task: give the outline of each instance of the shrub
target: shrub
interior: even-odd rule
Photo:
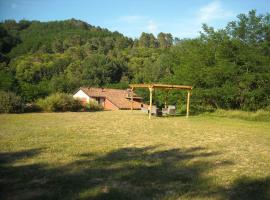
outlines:
[[[24,108],[23,106],[23,102],[20,96],[17,96],[15,93],[11,92],[0,91],[0,113],[19,113],[23,112]]]
[[[192,115],[196,115],[204,113],[210,113],[215,111],[215,107],[214,109],[213,106],[209,105],[205,105],[193,104],[191,103],[189,112],[191,116]],[[178,112],[183,115],[187,114],[186,113],[186,104],[182,104],[178,109]]]
[[[84,109],[85,107],[85,111],[96,111],[103,110],[103,107],[102,106],[97,103],[99,102],[93,101],[89,101],[89,102],[85,104]]]
[[[33,112],[40,112],[41,110],[41,108],[37,105],[33,103],[28,103],[24,105],[24,112],[28,113]]]
[[[41,108],[41,110],[49,112],[57,112],[74,111],[78,111],[82,109],[82,106],[80,102],[72,97],[71,95],[63,93],[56,93],[49,96],[44,99],[39,99],[35,104]]]

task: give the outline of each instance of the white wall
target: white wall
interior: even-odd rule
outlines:
[[[94,100],[87,95],[81,90],[78,91],[78,92],[73,95],[73,98],[86,100],[88,103],[90,100]]]

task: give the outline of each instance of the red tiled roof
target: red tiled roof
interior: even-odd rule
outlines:
[[[112,103],[120,109],[130,109],[131,105],[131,102],[128,97],[129,97],[129,91],[127,90],[116,89],[98,88],[87,88],[81,87],[80,89],[90,97],[102,97],[106,98]],[[133,101],[133,108],[136,109],[140,109],[141,107],[141,103],[139,102]],[[134,99],[141,99],[134,93],[133,93]]]

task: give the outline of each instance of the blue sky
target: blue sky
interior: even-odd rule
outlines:
[[[228,22],[234,20],[239,13],[246,13],[252,9],[256,9],[258,13],[264,14],[270,11],[270,0],[192,0],[103,0],[0,0],[0,20],[11,19],[19,20],[23,19],[44,21],[55,20],[60,20],[74,18],[88,22],[90,24],[106,28],[112,31],[118,31],[127,36],[135,38],[140,36],[141,32],[150,32],[156,34],[160,32],[171,32],[173,36],[183,38],[196,37],[201,29],[202,23],[206,23],[211,26],[218,28],[224,27]]]

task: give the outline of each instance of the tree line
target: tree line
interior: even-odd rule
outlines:
[[[258,15],[254,9],[248,13],[238,15],[236,20],[228,23],[226,27],[216,30],[203,23],[201,33],[197,38],[187,39],[174,38],[170,33],[159,33],[156,38],[152,33],[142,33],[138,39],[131,39],[118,32],[112,32],[106,29],[90,25],[82,21],[73,19],[63,21],[43,22],[22,20],[18,22],[10,19],[0,23],[0,90],[16,92],[26,102],[32,102],[57,92],[73,93],[78,87],[87,86],[121,88],[127,88],[129,83],[160,83],[190,85],[194,87],[191,100],[195,110],[210,108],[211,109],[219,108],[230,109],[255,110],[262,109],[270,105],[270,14]],[[170,92],[168,96],[169,102],[184,107],[185,93]],[[157,91],[154,96],[156,104],[161,106],[166,96],[165,92]],[[141,95],[147,100],[146,91],[137,91]]]

